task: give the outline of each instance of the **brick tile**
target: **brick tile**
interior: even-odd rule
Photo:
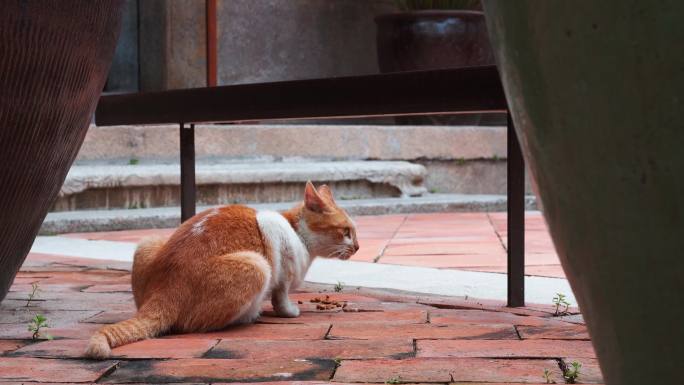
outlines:
[[[341,302],[355,303],[360,302],[380,302],[380,300],[372,297],[354,294],[340,293],[314,293],[302,292],[300,293],[291,293],[289,296],[290,300],[295,301],[293,302],[301,301],[305,303],[311,303],[310,300],[316,298],[324,298],[327,296],[331,300]]]
[[[471,325],[467,324],[453,325],[407,324],[388,325],[372,324],[359,325],[349,324],[333,325],[328,338],[347,339],[371,339],[394,338],[439,339],[518,339],[517,335],[513,326],[509,325]]]
[[[356,312],[368,314],[374,312],[381,312],[400,311],[409,312],[415,310],[429,311],[431,308],[425,305],[411,302],[361,302],[357,303],[348,303],[348,306],[344,309],[348,312]]]
[[[271,381],[267,382],[259,382],[258,385],[353,385],[349,383],[344,383],[325,381]],[[212,385],[254,385],[254,383],[240,382],[222,383],[212,383]],[[426,384],[412,384],[415,385],[428,385]],[[360,384],[353,384],[356,385],[362,385]]]
[[[130,283],[130,273],[125,271],[103,270],[78,271],[70,270],[68,271],[50,271],[47,278],[43,278],[46,274],[42,272],[30,272],[22,274],[25,277],[36,276],[41,278],[39,281],[40,285],[59,284],[94,285],[95,284],[115,284]]]
[[[487,216],[487,213],[479,212],[459,212],[455,213],[416,213],[408,215],[408,219],[413,220],[418,220],[431,221],[440,220],[461,219],[482,220],[486,220]]]
[[[37,313],[43,315],[47,318],[48,328],[43,330],[49,334],[56,337],[59,330],[77,325],[79,320],[85,319],[98,313],[98,311],[50,311],[40,310],[33,308],[26,308],[15,311],[4,310],[0,311],[0,319],[8,323],[0,325],[0,338],[15,339],[31,338],[32,333],[27,330],[27,326]]]
[[[500,252],[486,255],[480,254],[456,254],[434,255],[402,255],[398,256],[392,255],[384,255],[377,261],[380,263],[401,265],[410,266],[433,267],[438,268],[464,268],[476,266],[501,265],[506,263],[507,259],[505,252]]]
[[[140,382],[161,383],[170,382],[228,382],[243,381],[254,382],[288,380],[292,381],[305,380],[313,380],[324,381],[329,379],[335,366],[334,360],[276,360],[264,361],[233,359],[178,359],[180,360],[157,361],[132,361],[122,362],[117,370],[103,381],[109,383]]]
[[[572,355],[585,358],[595,358],[596,356],[590,341],[545,340],[426,340],[417,340],[417,357],[441,357],[482,358],[552,358]]]
[[[594,359],[571,357],[573,358],[563,358],[562,362],[569,366],[572,362],[576,361],[582,364],[580,371],[580,375],[578,379],[579,383],[594,384],[604,383],[598,360]]]
[[[122,292],[131,292],[132,288],[130,283],[126,284],[117,284],[95,285],[91,286],[83,290],[83,292],[90,293],[99,293]]]
[[[112,357],[119,358],[198,358],[211,349],[218,341],[209,339],[149,339],[118,347],[112,350]],[[88,340],[70,340],[64,339],[41,342],[27,346],[13,353],[12,356],[52,357],[82,358],[87,346]]]
[[[392,239],[404,239],[408,240],[414,238],[423,238],[430,237],[439,238],[457,236],[471,236],[476,237],[478,236],[487,237],[492,234],[491,230],[480,230],[474,231],[472,230],[467,232],[463,231],[456,231],[453,229],[446,229],[443,227],[439,229],[405,229],[407,230],[400,229]]]
[[[110,324],[123,321],[132,318],[136,313],[136,311],[104,311],[94,316],[81,321],[81,322],[85,323],[106,324]]]
[[[61,358],[81,358],[87,346],[88,340],[84,339],[72,340],[74,339],[62,339],[58,340],[51,340],[35,343],[24,347],[12,353],[11,356],[16,357],[20,356],[23,357]]]
[[[130,271],[132,267],[132,262],[103,259],[98,259],[74,257],[60,256],[59,260],[56,261],[49,266],[52,269],[58,270],[60,267],[71,270],[75,268],[82,271],[86,269],[100,269],[105,270],[109,269],[126,271]]]
[[[0,355],[14,351],[28,344],[30,342],[26,340],[0,340]]]
[[[134,307],[132,294],[128,293],[77,293],[58,293],[62,295],[55,298],[42,297],[43,299],[32,302],[29,308],[26,307],[26,299],[8,299],[3,302],[3,309],[7,309],[28,310],[34,313],[45,313],[49,311],[67,311],[96,312],[114,308],[118,305],[128,308]]]
[[[467,235],[453,234],[449,236],[437,237],[424,237],[402,238],[393,238],[390,242],[395,245],[406,244],[423,244],[436,242],[439,243],[486,243],[501,244],[501,243],[497,235],[493,232],[483,235]]]
[[[99,232],[77,233],[61,234],[60,236],[64,237],[94,240],[107,240],[125,242],[137,243],[144,238],[154,236],[158,236],[167,237],[171,235],[175,229],[143,229],[139,230],[127,230],[119,231]]]
[[[312,340],[323,339],[331,326],[328,324],[252,324],[246,325],[232,326],[220,331],[205,333],[177,334],[164,337],[162,338],[188,338],[211,339],[240,340]]]
[[[351,260],[359,261],[372,262],[379,256],[380,256],[388,243],[388,239],[359,239],[359,244],[360,248],[351,258]]]
[[[582,314],[574,314],[572,315],[557,317],[558,320],[565,322],[584,325],[586,324]]]
[[[528,265],[526,262],[525,269],[525,274],[528,276],[536,276],[556,278],[566,278],[565,274],[560,264],[554,265],[538,265],[540,266]],[[475,266],[469,267],[467,266],[459,267],[459,269],[473,271],[500,273],[507,273],[507,267],[503,265],[498,265],[496,266]]]
[[[93,333],[100,329],[103,325],[95,324],[75,323],[63,327],[53,328],[47,329],[47,332],[56,339],[62,338],[75,339],[87,339],[91,337]]]
[[[354,216],[353,218],[357,225],[368,223],[374,224],[375,223],[395,223],[398,225],[405,221],[407,214],[389,214],[385,215],[372,215]]]
[[[363,385],[361,384],[356,384],[335,382],[325,381],[270,381],[266,382],[259,382],[258,385]],[[239,382],[223,383],[219,382],[217,383],[212,383],[212,385],[255,385],[255,383]],[[426,384],[411,384],[414,385],[428,385]]]
[[[332,323],[334,324],[350,322],[357,323],[427,323],[427,310],[412,310],[390,311],[367,311],[349,312],[345,311],[335,312],[302,312],[298,318],[281,318],[272,313],[262,315],[258,320],[262,323],[269,323],[310,324],[323,323],[328,325]],[[352,305],[348,309],[359,309]]]
[[[482,310],[514,314],[524,316],[549,317],[552,312],[548,311],[542,311],[529,306],[516,308],[508,308],[503,301],[475,299],[467,299],[448,297],[433,297],[431,296],[418,298],[417,303],[427,305],[441,309],[451,309]]]
[[[124,358],[200,358],[216,344],[218,340],[202,339],[181,339],[171,338],[169,339],[149,339],[118,347],[112,350],[113,356]]]
[[[511,360],[467,358],[415,358],[403,360],[385,360],[343,361],[334,376],[334,381],[349,382],[385,382],[391,379],[398,379],[403,382],[519,382],[527,383],[540,381],[543,370],[547,368],[552,371],[552,377],[558,383],[562,383],[557,362],[553,360]]]
[[[438,325],[445,324],[463,323],[478,324],[504,324],[534,326],[562,326],[567,325],[558,320],[541,317],[531,316],[522,316],[514,314],[502,312],[480,310],[458,309],[439,309],[430,311],[430,323]]]
[[[517,327],[518,331],[522,339],[554,339],[577,340],[589,340],[589,337],[586,326],[582,325],[570,325],[566,326],[543,326],[539,327],[535,326],[521,326]]]
[[[348,361],[342,361],[340,366],[336,371],[332,381],[338,382],[387,383],[396,380],[403,383],[412,382],[436,382],[447,383],[451,381],[450,368],[454,363],[439,359],[417,359],[395,360],[378,359],[380,360]]]
[[[379,229],[367,230],[357,228],[357,237],[359,241],[366,240],[371,240],[386,241],[392,238],[395,234],[395,230],[377,230]]]
[[[92,361],[70,360],[56,360],[33,358],[0,358],[0,381],[5,380],[20,380],[23,382],[94,382],[115,365],[117,361]]]
[[[389,339],[385,340],[333,340],[297,341],[222,341],[207,354],[207,358],[254,359],[260,360],[295,359],[337,359],[400,358],[413,355],[414,347],[412,339]]]

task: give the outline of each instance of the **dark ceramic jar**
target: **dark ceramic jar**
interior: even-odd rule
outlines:
[[[404,12],[380,15],[375,18],[377,26],[377,48],[379,68],[382,73],[393,72],[489,65],[495,64],[493,54],[488,37],[484,14],[478,11],[433,10]],[[505,125],[505,115],[497,114],[475,114],[471,115],[445,116],[421,116],[396,118],[398,124],[467,125]]]
[[[444,11],[418,11],[387,14],[376,17],[378,58],[381,72],[389,72],[487,65],[495,64],[487,33],[486,25],[483,13],[476,11]]]

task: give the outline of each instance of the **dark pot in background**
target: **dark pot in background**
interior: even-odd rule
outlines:
[[[586,1],[538,1],[484,0],[489,32],[517,133],[544,206],[544,212],[557,252],[586,320],[607,385],[683,384],[682,365],[684,358],[684,161],[681,150],[684,143],[684,22],[684,1],[664,0],[656,3],[618,0]]]
[[[122,0],[83,1],[79,0],[27,1],[3,1],[0,17],[0,296],[2,300],[29,251],[44,218],[57,195],[84,139],[111,63],[120,28]]]
[[[477,11],[434,10],[436,11],[421,11],[403,12],[381,15],[375,18],[377,26],[377,47],[380,72],[392,72],[488,65],[494,65],[494,58],[487,32],[484,13]],[[475,115],[402,117],[397,118],[397,122],[409,124],[476,124],[487,125],[496,124],[505,125],[505,116],[501,117],[500,114],[473,114]]]

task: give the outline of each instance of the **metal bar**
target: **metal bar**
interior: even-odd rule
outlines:
[[[206,0],[205,4],[206,12],[206,69],[207,87],[213,87],[217,85],[217,37],[216,14],[216,7],[217,5],[216,0]]]
[[[508,117],[507,152],[507,208],[508,214],[507,218],[508,242],[507,248],[508,258],[507,276],[508,280],[508,307],[520,307],[525,305],[524,286],[524,240],[525,190],[525,175],[524,162],[519,142],[516,135],[512,119],[509,112]]]
[[[180,188],[181,214],[181,223],[195,215],[196,207],[196,192],[195,169],[194,125],[190,124],[188,128],[184,123],[180,123],[180,148],[181,184]]]
[[[237,85],[108,96],[101,98],[96,111],[96,123],[101,126],[125,124],[166,124],[212,122],[230,122],[254,120],[350,117],[416,114],[431,114],[481,112],[506,112],[507,106],[496,66],[483,66],[466,68],[408,72],[348,77]]]

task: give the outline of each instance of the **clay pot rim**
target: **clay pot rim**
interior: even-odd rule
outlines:
[[[377,15],[374,19],[376,22],[388,20],[405,19],[418,19],[423,18],[430,19],[434,19],[463,18],[463,17],[470,18],[477,18],[484,17],[484,12],[472,10],[419,10],[417,11],[399,11],[385,14]]]

